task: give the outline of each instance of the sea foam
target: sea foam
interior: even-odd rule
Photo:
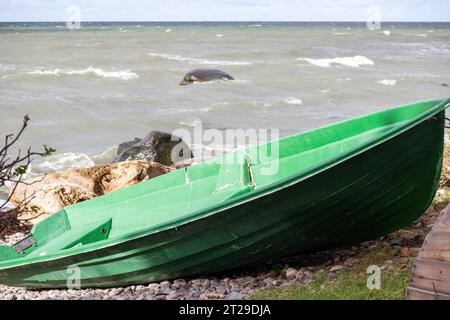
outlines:
[[[27,174],[26,178],[30,178],[41,175],[49,173],[57,172],[72,168],[85,168],[94,166],[95,164],[91,157],[83,153],[74,153],[71,152],[67,153],[61,153],[53,155],[43,158],[44,160],[30,166]]]
[[[206,59],[192,58],[184,57],[180,55],[163,54],[157,53],[149,53],[148,55],[151,57],[182,62],[192,64],[215,65],[251,65],[251,63],[247,61],[238,61],[218,60],[210,60]]]
[[[303,103],[301,99],[296,98],[292,97],[290,97],[285,99],[284,98],[283,102],[289,105],[301,105]]]
[[[210,111],[212,109],[210,108],[207,107],[203,108],[198,108],[200,109],[192,108],[166,108],[155,111],[159,114],[163,114],[166,115],[170,114],[189,113],[205,113]]]
[[[9,64],[4,64],[0,63],[0,71],[9,71],[14,70],[16,69],[15,65]]]
[[[191,127],[195,127],[201,124],[203,122],[197,117],[192,117],[194,118],[189,118],[182,121],[180,121],[177,123],[183,126]]]
[[[130,80],[135,79],[140,77],[137,74],[128,70],[116,71],[106,71],[102,69],[90,66],[86,69],[74,70],[63,70],[58,68],[51,70],[34,70],[27,73],[32,75],[45,76],[53,76],[68,75],[66,76],[76,75],[80,76],[87,75],[92,75],[103,78],[115,78],[125,80]]]
[[[396,86],[397,82],[396,80],[387,79],[383,79],[385,80],[376,81],[376,83],[387,86]]]
[[[300,58],[296,59],[299,61],[303,61],[316,66],[325,68],[334,65],[341,65],[351,67],[360,67],[364,65],[376,65],[373,61],[364,56],[357,55],[353,57],[339,57],[331,59],[322,59]]]
[[[99,154],[95,154],[90,156],[86,154],[77,152],[72,152],[58,153],[41,159],[29,166],[27,172],[23,178],[26,179],[37,177],[45,174],[63,171],[68,169],[77,168],[86,168],[98,165],[110,164],[112,160],[116,155],[118,146],[113,146]]]
[[[51,173],[58,172],[73,168],[86,168],[98,165],[109,164],[117,153],[117,146],[113,146],[101,153],[96,155],[89,156],[83,153],[68,152],[64,153],[58,153],[54,155],[46,157],[36,161],[31,165],[29,165],[27,171],[22,178],[24,180],[43,176],[43,175]],[[6,183],[4,186],[0,187],[0,206],[6,200],[11,189],[15,185],[12,183]]]

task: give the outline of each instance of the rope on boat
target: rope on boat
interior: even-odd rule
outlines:
[[[444,127],[450,129],[450,123],[450,118],[445,118],[445,119],[449,124],[447,125],[444,124]]]

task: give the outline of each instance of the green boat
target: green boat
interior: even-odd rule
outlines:
[[[415,103],[352,119],[224,155],[206,162],[178,170],[122,190],[68,207],[37,224],[26,238],[12,246],[0,246],[0,284],[37,288],[66,288],[76,274],[80,287],[104,287],[129,285],[217,272],[273,258],[331,248],[376,238],[408,225],[424,213],[434,198],[441,170],[444,144],[445,110],[450,105],[450,99]]]

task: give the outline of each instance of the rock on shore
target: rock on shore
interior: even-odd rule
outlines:
[[[16,206],[21,204],[25,204],[23,208],[20,212],[19,219],[28,220],[32,225],[69,205],[86,200],[121,189],[169,172],[175,169],[157,163],[140,160],[116,163],[109,165],[96,166],[89,168],[77,168],[49,174],[43,177],[30,179],[18,185],[11,198],[11,203]]]
[[[144,139],[135,138],[134,140],[121,143],[118,148],[117,156],[113,159],[112,163],[131,160],[143,160],[155,162],[170,166],[178,162],[191,159],[193,155],[191,150],[185,142],[180,137],[167,133],[159,131],[151,131]]]

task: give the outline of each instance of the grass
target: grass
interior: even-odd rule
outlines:
[[[444,150],[444,156],[442,170],[438,191],[435,198],[433,202],[433,206],[438,210],[442,210],[448,203],[450,199],[450,137],[448,137],[446,143]]]
[[[357,278],[354,274],[347,272],[340,273],[337,279],[331,280],[324,276],[318,276],[311,284],[305,285],[292,286],[283,288],[261,290],[252,297],[253,299],[264,300],[402,300],[406,297],[404,289],[409,281],[409,271],[403,271],[399,274],[387,273],[382,274],[382,286],[380,290],[369,290],[366,286],[366,278]]]
[[[401,248],[394,249],[375,245],[359,251],[357,257],[357,264],[343,269],[337,273],[330,272],[329,267],[324,266],[313,276],[312,281],[306,284],[298,284],[259,290],[251,295],[251,299],[270,300],[395,300],[406,299],[406,289],[410,278],[412,263],[415,256],[403,257],[400,253]],[[435,219],[440,211],[450,203],[450,141],[447,137],[444,153],[444,159],[441,178],[436,196],[430,209],[434,214],[428,215]],[[369,274],[365,273],[369,265],[377,265],[381,267],[381,289],[368,290],[366,283]],[[400,230],[388,236],[392,239],[404,240],[409,230]],[[422,243],[424,235],[429,231],[424,227],[418,243]],[[423,225],[428,223],[424,214]]]
[[[406,265],[396,264],[395,261],[399,255],[399,249],[375,248],[369,248],[361,253],[356,257],[360,259],[357,265],[346,268],[337,273],[329,273],[325,270],[316,274],[311,282],[307,284],[293,285],[270,289],[266,289],[260,290],[254,293],[251,298],[261,300],[399,300],[405,298],[405,290],[409,281],[410,273],[410,260]],[[371,265],[377,265],[381,267],[381,286],[379,290],[375,289],[371,290],[367,288],[367,279],[370,274],[367,274],[367,267]]]

